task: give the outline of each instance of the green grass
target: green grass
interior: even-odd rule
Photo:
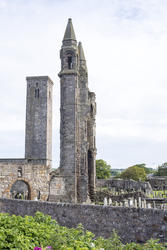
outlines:
[[[156,198],[167,198],[167,190],[153,190],[154,195],[152,194],[151,193],[149,197],[151,198],[155,197]]]

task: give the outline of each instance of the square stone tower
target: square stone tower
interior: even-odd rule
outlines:
[[[49,174],[51,166],[52,154],[52,89],[53,83],[48,76],[41,76],[37,77],[27,77],[27,93],[26,116],[26,127],[25,150],[25,158],[13,159],[0,159],[0,174],[1,178],[0,187],[0,197],[9,198],[19,199],[38,200],[44,201],[48,200],[49,196],[50,178]]]
[[[38,76],[34,77],[26,77],[27,83],[27,92],[26,115],[26,128],[25,151],[25,158],[29,160],[42,160],[44,164],[51,166],[52,154],[52,89],[53,83],[48,76]]]
[[[95,178],[96,174],[95,167],[96,145],[95,140],[95,119],[96,111],[95,94],[88,89],[88,76],[86,62],[81,42],[78,45],[77,43],[71,19],[69,19],[64,36],[62,46],[60,53],[61,63],[61,70],[59,74],[61,85],[61,106],[60,110],[61,114],[60,133],[60,174],[64,179],[66,195],[63,200],[69,202],[86,202],[89,197],[92,201],[95,188]]]

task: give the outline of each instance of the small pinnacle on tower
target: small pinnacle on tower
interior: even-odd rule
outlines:
[[[79,59],[85,61],[85,57],[83,49],[82,44],[80,41],[78,45]]]
[[[78,48],[78,52],[80,64],[80,67],[85,69],[87,71],[86,59],[85,58],[84,51],[82,45],[81,41],[80,43],[79,41]]]

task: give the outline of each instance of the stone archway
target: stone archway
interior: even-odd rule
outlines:
[[[29,200],[31,199],[30,194],[30,188],[28,184],[29,183],[24,182],[26,181],[21,180],[17,180],[12,186],[10,192],[11,193],[11,197],[14,199],[22,199]]]

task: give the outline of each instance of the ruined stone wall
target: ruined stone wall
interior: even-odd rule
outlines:
[[[144,192],[151,192],[152,190],[151,186],[149,182],[144,182],[131,180],[113,179],[96,179],[96,187],[99,189],[105,187],[106,187],[110,190],[115,189],[115,191],[119,191],[118,192],[122,190],[127,191],[138,191],[140,190]]]
[[[110,237],[113,229],[117,231],[124,243],[134,241],[141,243],[151,238],[159,238],[162,242],[167,241],[167,210],[151,209],[141,209],[133,208],[117,207],[88,205],[84,205],[57,203],[43,202],[33,201],[11,200],[0,198],[0,212],[13,214],[20,215],[34,215],[35,211],[40,211],[44,213],[52,216],[60,225],[70,227],[76,227],[79,223],[83,224],[84,228],[93,232],[97,236]]]
[[[149,180],[149,182],[153,190],[166,190],[167,188],[167,176],[163,176],[159,177],[160,176],[154,176],[156,177],[151,177]]]
[[[89,115],[88,88],[88,77],[85,58],[82,58],[83,54],[83,50],[80,42],[78,46],[79,54],[79,78],[78,99],[77,104],[78,102],[78,122],[79,136],[77,137],[78,149],[78,165],[79,169],[78,184],[77,190],[78,188],[78,201],[79,203],[84,202],[86,201],[89,193],[88,186],[88,163],[87,154],[88,149],[87,128],[87,120]]]
[[[39,199],[45,201],[48,199],[49,191],[49,171],[50,167],[43,164],[43,161],[38,160],[36,161],[29,161],[25,159],[0,159],[0,197],[10,198],[12,197],[11,190],[12,186],[15,182],[20,180],[24,182],[28,185],[30,193],[29,195],[29,199],[33,200],[40,196]]]
[[[65,177],[57,176],[53,176],[50,181],[50,188],[49,197],[49,201],[58,202],[63,202],[63,201],[68,199],[68,197],[66,197],[67,193],[66,192],[65,185],[66,181]],[[67,176],[66,178],[68,178]]]

